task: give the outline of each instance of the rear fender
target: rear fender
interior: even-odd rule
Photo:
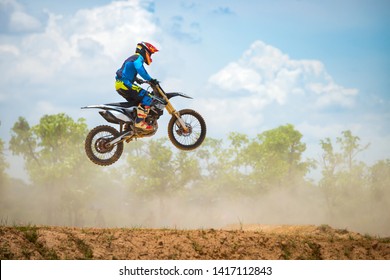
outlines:
[[[124,109],[125,110],[129,112],[131,112],[137,106],[124,107],[107,104],[102,104],[98,105],[91,105],[83,107],[80,108],[83,109],[102,109],[112,111],[116,111],[122,113]]]
[[[81,108],[84,109],[103,109],[106,111],[99,111],[99,113],[105,120],[109,122],[118,124],[122,122],[131,122],[132,120],[127,114],[131,115],[131,113],[136,107],[125,108],[116,106],[112,106],[103,104],[104,105],[91,105],[83,107]]]
[[[130,122],[133,120],[124,114],[119,112],[103,111],[99,111],[99,114],[107,121],[113,123],[119,124],[125,122],[125,123]]]

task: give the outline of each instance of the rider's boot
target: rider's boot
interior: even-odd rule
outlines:
[[[146,118],[149,112],[150,108],[150,106],[144,106],[140,104],[139,104],[137,108],[137,118],[136,120],[135,127],[140,129],[146,132],[152,131],[153,129],[153,127],[145,122],[145,118]]]

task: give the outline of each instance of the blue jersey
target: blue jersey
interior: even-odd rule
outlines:
[[[116,73],[116,79],[121,81],[129,88],[131,88],[135,78],[138,73],[144,80],[150,81],[153,78],[148,74],[143,65],[144,61],[144,59],[141,55],[137,54],[134,54],[124,61],[123,65],[122,66]]]

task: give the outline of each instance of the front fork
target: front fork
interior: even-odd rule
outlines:
[[[180,113],[174,109],[174,108],[168,99],[168,102],[166,106],[167,111],[172,115],[176,117],[176,123],[182,128],[184,133],[188,133],[189,129],[186,124],[181,117]]]
[[[175,110],[175,109],[170,102],[169,98],[166,95],[159,85],[157,85],[155,89],[157,89],[157,90],[163,98],[165,100],[166,104],[165,108],[166,108],[169,114],[176,117],[177,120],[176,121],[178,125],[182,128],[185,133],[189,133],[189,129],[181,117],[179,112]]]

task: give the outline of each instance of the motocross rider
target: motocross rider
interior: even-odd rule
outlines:
[[[152,78],[145,69],[143,63],[150,65],[152,61],[151,55],[159,50],[151,44],[146,42],[139,42],[136,47],[135,54],[126,59],[120,69],[116,73],[116,78],[115,87],[117,92],[125,99],[130,102],[135,100],[140,102],[137,108],[137,117],[135,127],[147,132],[153,130],[153,127],[145,122],[145,119],[149,112],[152,101],[152,94],[135,84],[133,83],[138,80],[137,75],[138,73],[143,79],[157,84],[157,80]]]

